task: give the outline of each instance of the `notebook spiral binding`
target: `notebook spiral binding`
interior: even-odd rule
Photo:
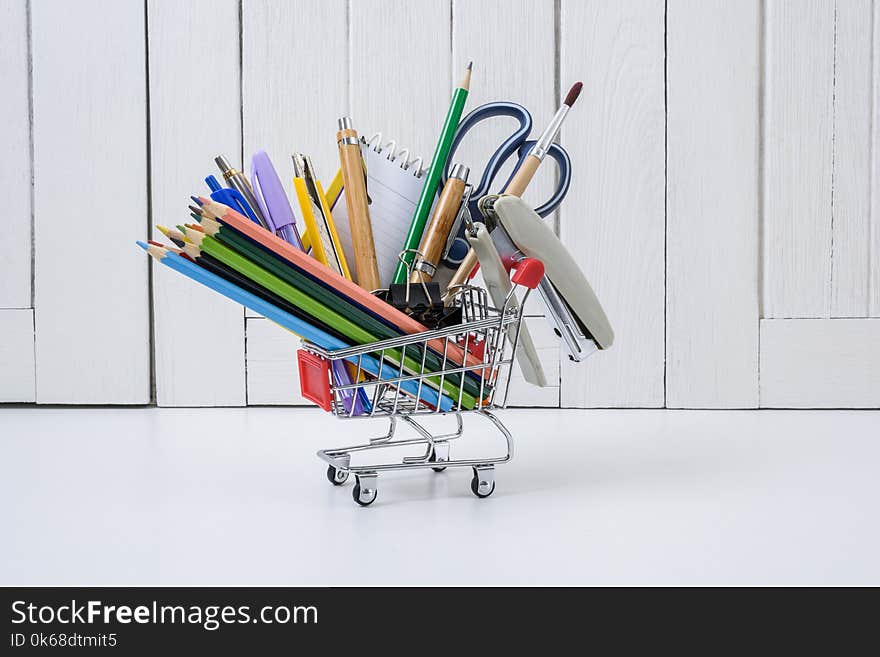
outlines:
[[[361,137],[362,143],[366,146],[373,149],[377,154],[386,153],[386,158],[393,162],[400,161],[399,167],[406,171],[413,169],[413,175],[418,179],[427,172],[423,167],[423,158],[419,156],[409,159],[410,153],[409,148],[402,148],[397,151],[397,141],[392,139],[382,144],[382,132],[376,132],[368,139]]]

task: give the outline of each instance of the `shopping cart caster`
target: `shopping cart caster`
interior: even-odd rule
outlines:
[[[436,444],[433,449],[428,461],[432,463],[441,463],[449,460],[449,444]],[[444,472],[447,468],[447,466],[439,466],[437,467],[432,467],[432,470],[437,473]]]
[[[474,495],[480,498],[485,498],[491,495],[495,491],[494,470],[494,466],[477,466],[473,468],[474,475],[471,481],[471,489]]]
[[[327,477],[330,482],[331,483],[336,486],[343,485],[349,479],[349,471],[345,470],[341,470],[331,465],[327,468]]]
[[[354,501],[361,506],[368,506],[374,502],[377,496],[377,489],[376,484],[377,478],[377,474],[364,475],[356,476],[356,482],[352,494]]]

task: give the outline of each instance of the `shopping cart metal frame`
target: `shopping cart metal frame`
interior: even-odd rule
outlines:
[[[495,491],[494,465],[509,462],[515,453],[512,433],[493,412],[506,406],[510,383],[510,372],[516,350],[526,300],[543,276],[543,263],[527,258],[515,264],[513,286],[500,309],[489,306],[485,290],[467,285],[459,286],[451,302],[462,307],[463,323],[451,327],[423,332],[344,349],[326,350],[308,342],[303,344],[304,351],[327,361],[345,360],[357,371],[352,383],[343,385],[328,378],[324,394],[329,394],[330,401],[325,408],[339,419],[388,418],[388,432],[365,443],[317,451],[317,456],[328,464],[327,478],[333,485],[342,486],[354,473],[356,482],[351,496],[358,505],[367,506],[377,500],[379,472],[430,468],[436,472],[458,467],[472,467],[471,492],[479,498],[486,498]],[[483,416],[503,437],[503,450],[493,457],[451,459],[450,444],[464,435],[463,415],[468,413]],[[404,456],[401,460],[353,464],[351,455],[417,445],[425,446],[419,454]],[[458,394],[449,410],[441,410],[441,403],[431,404],[423,398],[427,386],[441,390],[455,380]],[[395,362],[396,377],[364,378],[363,359],[370,355],[380,363]],[[419,421],[421,417],[449,416],[454,416],[455,430],[442,433],[433,433]],[[471,409],[463,405],[465,377],[480,381],[477,402]],[[394,358],[395,351],[411,349],[421,358],[419,371],[406,372],[402,357]],[[356,415],[351,400],[355,393],[369,397],[369,411]],[[438,341],[442,345],[440,370],[426,367],[426,353],[436,353]],[[447,356],[455,346],[477,358],[475,363],[459,362]],[[415,431],[415,437],[396,438],[400,421]],[[525,290],[518,307],[509,303],[518,288]],[[418,390],[414,395],[403,390],[407,385]],[[304,386],[303,395],[315,399],[309,393]]]

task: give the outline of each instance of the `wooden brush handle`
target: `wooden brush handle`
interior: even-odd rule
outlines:
[[[541,159],[529,154],[506,188],[503,193],[518,196],[522,196],[535,174],[541,163]]]
[[[339,153],[344,185],[344,193],[348,211],[357,282],[362,288],[372,291],[381,287],[374,242],[369,213],[368,201],[360,148],[356,143],[347,144],[341,141],[348,137],[357,139],[357,132],[351,129],[337,131],[337,141],[339,145]]]
[[[417,261],[410,280],[414,283],[432,281],[433,273],[416,269],[422,262],[427,263],[436,269],[448,236],[459,210],[466,182],[459,178],[449,178],[436,205],[434,213],[423,237],[419,251],[422,255]]]

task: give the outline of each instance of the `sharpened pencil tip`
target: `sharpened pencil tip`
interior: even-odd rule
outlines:
[[[137,242],[136,240],[136,244],[146,251],[147,249],[148,251],[149,246],[146,242],[138,240]]]
[[[199,197],[193,195],[192,194],[190,198],[199,206],[203,205],[203,201]]]
[[[466,67],[464,75],[462,80],[459,86],[460,89],[469,90],[472,71],[473,62],[469,61]]]
[[[564,104],[570,107],[575,103],[581,92],[583,86],[583,82],[577,81],[571,88],[565,98]]]

